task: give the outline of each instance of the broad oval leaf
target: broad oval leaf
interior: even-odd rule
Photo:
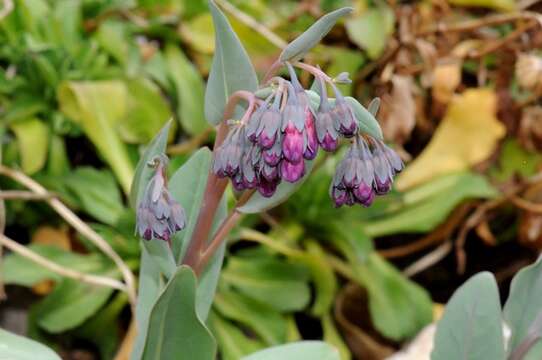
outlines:
[[[223,13],[219,10],[214,1],[210,0],[209,5],[213,19],[215,30],[215,52],[213,59],[205,94],[205,114],[207,121],[213,125],[218,124],[222,119],[225,106],[230,95],[237,91],[241,90],[256,91],[258,84],[257,77],[253,66],[248,56],[239,39],[231,27]]]
[[[196,307],[196,277],[192,269],[186,266],[180,266],[159,297],[152,310],[150,315],[146,341],[142,359],[147,360],[163,359],[163,360],[184,358],[189,359],[214,360],[216,352],[216,343],[210,332],[197,316]]]
[[[44,345],[37,342],[15,334],[11,333],[0,328],[0,355],[2,359],[17,360],[34,360],[39,358],[41,360],[62,360],[55,352]]]
[[[138,201],[141,197],[154,171],[146,164],[154,157],[165,152],[167,144],[169,132],[171,125],[171,120],[166,123],[166,124],[147,147],[144,153],[140,159],[136,168],[130,191],[130,202],[133,208],[137,210]]]
[[[488,272],[482,272],[472,277],[455,292],[446,307],[443,317],[438,323],[434,343],[434,348],[431,354],[431,360],[485,360],[489,359],[496,360],[505,360],[505,355],[501,313],[498,289],[493,275]]]
[[[274,347],[263,350],[242,358],[241,360],[274,360],[278,359],[285,360],[340,360],[340,355],[338,350],[332,346],[324,342],[316,341],[302,341]]]
[[[542,329],[533,325],[542,312],[542,256],[537,261],[537,262],[521,270],[513,278],[510,289],[510,294],[504,307],[503,313],[504,319],[510,328],[512,333],[507,348],[509,353],[518,347],[528,337],[536,337],[540,338],[542,334]],[[530,357],[532,352],[537,352],[539,359],[542,354],[542,348],[539,343],[529,353]]]
[[[323,37],[328,33],[340,18],[352,12],[352,7],[345,7],[340,9],[339,9],[325,15],[320,18],[303,33],[295,39],[284,49],[279,58],[280,61],[294,61],[299,59],[302,57],[316,45],[320,42]]]

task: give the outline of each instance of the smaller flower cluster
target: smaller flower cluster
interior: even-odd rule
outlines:
[[[185,212],[181,205],[174,200],[167,188],[167,182],[166,171],[168,160],[167,156],[162,154],[153,158],[148,165],[154,168],[155,172],[145,189],[144,193],[137,210],[136,227],[136,231],[139,236],[147,240],[156,239],[166,240],[169,244],[172,235],[176,232],[182,230],[186,224],[186,217]]]
[[[367,207],[371,205],[376,195],[383,195],[390,191],[394,176],[403,169],[404,165],[397,153],[387,146],[381,141],[369,136],[358,135],[349,149],[347,153],[338,166],[330,188],[330,194],[337,208],[343,205],[351,206],[357,203]]]
[[[242,120],[233,123],[223,144],[217,149],[212,170],[217,176],[230,178],[235,189],[239,191],[247,189],[256,189],[267,198],[274,194],[278,185],[282,180],[292,183],[299,181],[305,174],[306,160],[314,160],[320,147],[326,151],[335,151],[339,142],[339,137],[352,137],[358,132],[357,121],[349,105],[334,84],[330,82],[336,96],[333,107],[328,100],[323,79],[319,79],[322,90],[320,103],[317,113],[310,108],[310,101],[305,91],[299,82],[291,65],[287,64],[290,75],[290,81],[280,78],[276,79],[278,86],[265,101],[260,101],[252,113],[246,113]]]

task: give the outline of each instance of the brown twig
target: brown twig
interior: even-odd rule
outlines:
[[[453,24],[447,24],[441,22],[430,28],[417,33],[415,37],[420,37],[430,35],[437,33],[442,33],[461,32],[475,30],[482,27],[489,26],[493,26],[515,21],[524,19],[525,20],[535,20],[542,25],[542,16],[536,13],[527,11],[521,11],[523,12],[504,14],[499,14],[483,17],[485,18],[470,20]]]
[[[282,49],[286,47],[287,42],[274,33],[260,22],[244,12],[240,10],[226,0],[214,0],[218,5],[228,12],[238,20],[257,32],[265,38],[271,43],[277,47]]]
[[[533,213],[542,214],[542,204],[538,203],[534,203],[530,201],[524,199],[518,196],[514,195],[510,197],[510,201],[517,207],[522,209]]]
[[[450,241],[446,241],[430,252],[420,258],[403,270],[403,274],[408,277],[411,277],[427,269],[442,260],[445,256],[449,254],[453,247],[452,242]]]
[[[213,130],[212,128],[206,128],[202,133],[195,136],[184,142],[167,147],[167,153],[170,155],[179,155],[188,153],[200,147],[209,137]]]
[[[30,191],[10,190],[0,191],[0,200],[21,200],[30,201],[34,200],[37,201],[41,201],[49,199],[56,196],[52,193],[44,194],[38,194]]]
[[[126,284],[127,294],[133,311],[135,311],[136,297],[136,288],[134,275],[126,264],[105,239],[104,239],[65,205],[59,199],[49,196],[45,201],[62,217],[80,233],[88,239],[113,261],[121,273]],[[41,185],[23,173],[4,166],[0,164],[0,174],[4,175],[26,187],[35,193],[44,196],[49,195],[49,192]]]
[[[409,244],[388,249],[380,250],[377,252],[384,257],[390,259],[407,256],[425,249],[430,246],[440,242],[449,237],[458,225],[462,222],[464,218],[474,205],[473,203],[466,203],[457,208],[449,217],[447,221],[429,234]]]
[[[95,285],[110,287],[124,292],[128,291],[127,286],[118,280],[107,277],[87,274],[61,266],[34,252],[24,246],[4,235],[0,233],[0,241],[5,247],[22,256],[44,267],[45,268],[62,276],[90,284]]]
[[[495,51],[523,35],[527,31],[531,29],[540,24],[536,22],[530,22],[527,24],[521,25],[515,30],[504,37],[496,40],[488,44],[488,45],[477,51],[470,52],[467,56],[470,58],[479,58],[484,56]]]

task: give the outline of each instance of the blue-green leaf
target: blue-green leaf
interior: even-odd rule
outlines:
[[[381,128],[378,122],[374,116],[354,98],[350,97],[345,97],[345,100],[350,104],[355,116],[358,121],[359,126],[362,131],[367,133],[373,137],[377,139],[383,140],[383,136]]]
[[[496,282],[492,274],[488,272],[482,272],[472,277],[456,291],[448,303],[442,318],[438,323],[434,343],[434,348],[431,354],[431,360],[505,360],[505,355],[499,294]]]
[[[209,5],[213,19],[215,30],[215,51],[205,94],[205,114],[207,121],[213,125],[218,124],[221,120],[227,100],[231,94],[239,90],[255,91],[258,85],[257,77],[253,66],[239,39],[233,30],[223,13],[219,10],[214,1],[210,0]]]
[[[180,266],[161,294],[153,308],[150,315],[147,339],[144,350],[142,359],[147,360],[172,360],[182,358],[204,360],[214,360],[216,352],[216,343],[210,332],[200,320],[196,312],[196,277],[193,271],[187,266]]]
[[[279,359],[284,360],[340,360],[340,355],[338,350],[332,346],[326,343],[318,341],[302,341],[278,346],[263,350],[242,358],[241,360],[275,360]]]
[[[17,335],[4,330],[0,329],[0,355],[2,359],[17,360],[34,360],[38,359],[43,360],[62,360],[54,351],[39,343],[29,339]]]
[[[320,42],[323,37],[328,33],[340,18],[347,15],[352,12],[353,9],[349,7],[345,7],[334,11],[323,16],[312,25],[303,33],[293,41],[284,49],[279,58],[280,61],[292,61],[300,59],[309,51]]]
[[[542,330],[539,323],[538,327],[533,325],[536,319],[540,322],[540,317],[542,313],[542,258],[539,258],[536,263],[524,268],[515,275],[512,281],[510,289],[510,294],[505,304],[503,313],[504,319],[510,328],[512,333],[507,348],[509,353],[518,347],[522,342],[528,338],[532,340],[539,339],[542,335]],[[539,340],[537,345],[529,351],[528,359],[536,355],[535,359],[542,357],[542,344]]]

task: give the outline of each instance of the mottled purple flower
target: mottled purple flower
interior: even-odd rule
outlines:
[[[261,178],[257,189],[260,194],[265,197],[271,197],[275,192],[279,183],[280,183],[280,180],[272,180],[270,181],[264,178]]]
[[[259,126],[256,135],[258,138],[258,143],[263,149],[267,149],[272,148],[279,135],[279,132],[281,124],[280,104],[281,96],[280,92],[277,91],[274,95],[274,101],[270,108],[266,107],[261,116]]]
[[[147,240],[156,239],[166,240],[169,244],[171,237],[174,233],[183,229],[186,223],[186,218],[184,209],[172,197],[167,188],[166,168],[168,161],[167,156],[162,154],[154,158],[149,165],[155,167],[155,172],[146,187],[137,209],[136,232],[143,238]]]
[[[282,179],[288,182],[292,183],[296,182],[302,178],[305,172],[305,166],[304,161],[300,161],[297,163],[293,163],[285,159],[283,159],[280,164],[280,175]]]
[[[339,134],[335,127],[334,121],[331,114],[332,110],[327,98],[327,93],[325,85],[322,79],[318,78],[318,83],[320,87],[320,102],[318,112],[315,120],[315,124],[317,139],[320,146],[326,151],[330,152],[335,151],[338,145],[338,140]]]
[[[368,156],[368,148],[356,138],[355,142],[349,149],[345,157],[338,165],[330,190],[330,194],[337,208],[345,204],[350,206],[357,203],[367,206],[371,204],[374,197],[372,187],[372,168],[369,168],[364,158]]]
[[[357,132],[358,128],[358,124],[356,119],[350,106],[335,85],[332,85],[336,97],[335,104],[331,112],[331,115],[334,121],[336,130],[340,133],[345,137],[350,137],[354,136]]]
[[[377,195],[382,195],[390,191],[394,175],[403,169],[403,164],[398,155],[393,150],[386,146],[383,142],[373,138],[370,139],[373,148],[372,155],[372,161],[374,169],[374,182],[373,187]]]
[[[218,148],[215,154],[213,166],[213,172],[220,177],[229,177],[233,179],[238,173],[244,148],[246,144],[243,127],[237,124],[232,127],[228,133],[223,143]]]
[[[266,164],[270,166],[277,166],[282,156],[282,141],[281,137],[278,137],[274,145],[270,149],[266,149],[262,151],[262,156]]]

